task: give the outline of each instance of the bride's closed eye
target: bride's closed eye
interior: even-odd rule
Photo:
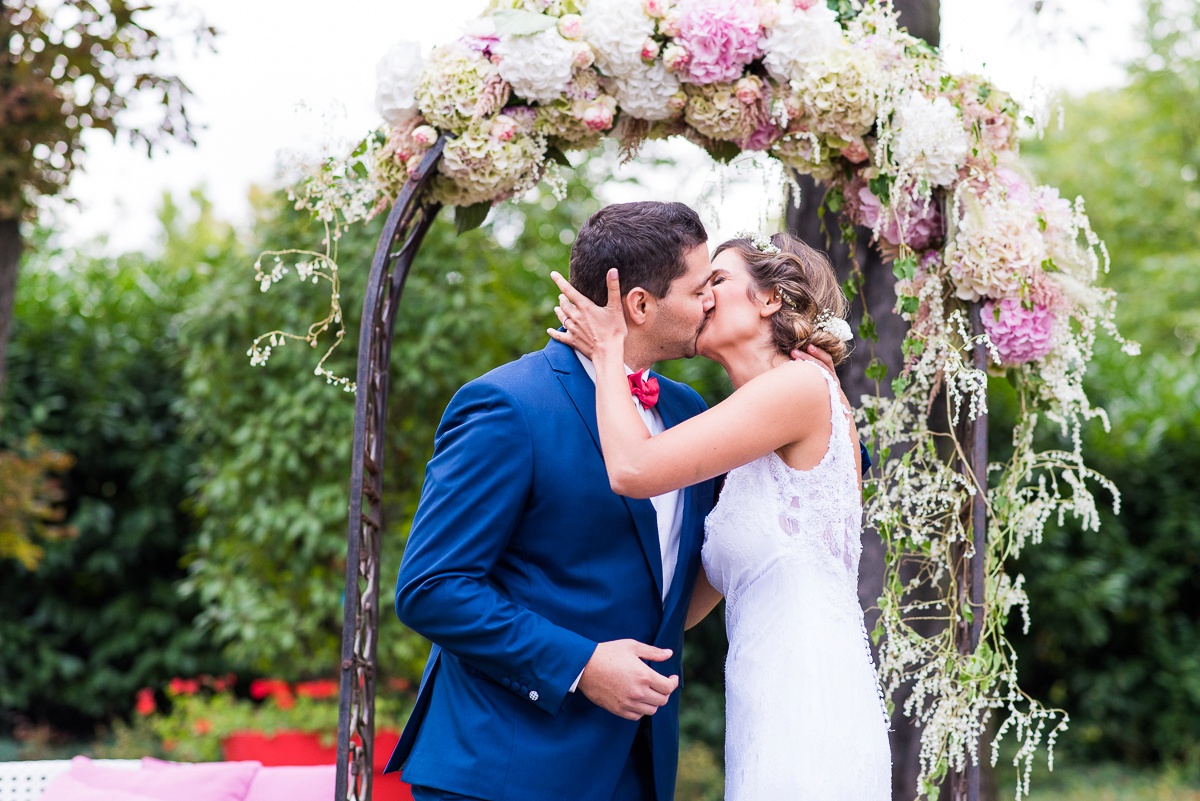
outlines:
[[[714,287],[722,283],[726,280],[726,276],[717,276],[712,279],[711,285]]]

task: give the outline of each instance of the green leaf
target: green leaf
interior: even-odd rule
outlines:
[[[554,18],[539,13],[517,10],[498,10],[492,14],[497,34],[501,36],[508,35],[516,36],[531,35],[553,28],[557,23]]]
[[[909,377],[901,375],[891,381],[892,393],[897,396],[901,395],[907,387],[909,383]]]
[[[844,205],[844,195],[841,189],[836,188],[831,190],[826,194],[824,207],[831,212],[836,213],[840,211]]]
[[[883,362],[878,359],[873,359],[866,369],[865,372],[866,377],[876,382],[880,381],[886,376],[888,367]]]
[[[868,187],[872,193],[876,195],[884,205],[888,204],[890,196],[891,180],[887,175],[881,175],[871,178],[868,182]]]
[[[481,226],[485,220],[492,205],[490,201],[484,201],[473,205],[455,208],[454,219],[456,231],[460,235],[477,228]]]
[[[559,149],[550,145],[546,150],[545,154],[548,159],[567,168],[572,166],[566,155]]]
[[[858,284],[854,278],[850,278],[842,283],[842,289],[848,300],[852,300],[858,296]]]
[[[878,341],[878,336],[874,320],[866,316],[858,327],[858,334],[864,339],[871,341]]]
[[[916,258],[910,254],[893,262],[893,273],[898,280],[911,280],[915,275],[917,264]]]
[[[919,300],[917,297],[909,296],[901,296],[898,304],[898,308],[901,313],[913,314],[919,309]]]

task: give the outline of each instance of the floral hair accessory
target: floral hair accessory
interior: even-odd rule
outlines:
[[[762,253],[774,255],[782,252],[778,247],[773,244],[768,236],[754,232],[743,231],[736,234],[735,238],[749,240],[753,247]]]
[[[826,308],[817,316],[815,327],[818,330],[828,331],[840,340],[848,342],[853,340],[853,334],[847,321],[843,318],[834,316],[831,310]]]

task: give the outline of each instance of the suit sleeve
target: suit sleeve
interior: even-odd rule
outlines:
[[[500,387],[477,381],[463,387],[454,397],[439,426],[422,493],[399,574],[396,595],[396,612],[404,624],[551,714],[558,711],[572,685],[595,650],[596,643],[550,621],[498,593],[487,578],[516,530],[531,488],[533,470],[531,433],[521,409],[512,397]]]

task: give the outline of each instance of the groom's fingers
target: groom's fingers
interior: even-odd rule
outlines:
[[[670,658],[672,654],[671,649],[664,649],[641,643],[635,642],[634,653],[641,659],[651,661],[664,661]]]
[[[678,676],[674,676],[666,677],[653,671],[653,677],[649,677],[649,685],[650,689],[663,696],[662,704],[666,702],[666,697],[673,693],[678,686]]]

